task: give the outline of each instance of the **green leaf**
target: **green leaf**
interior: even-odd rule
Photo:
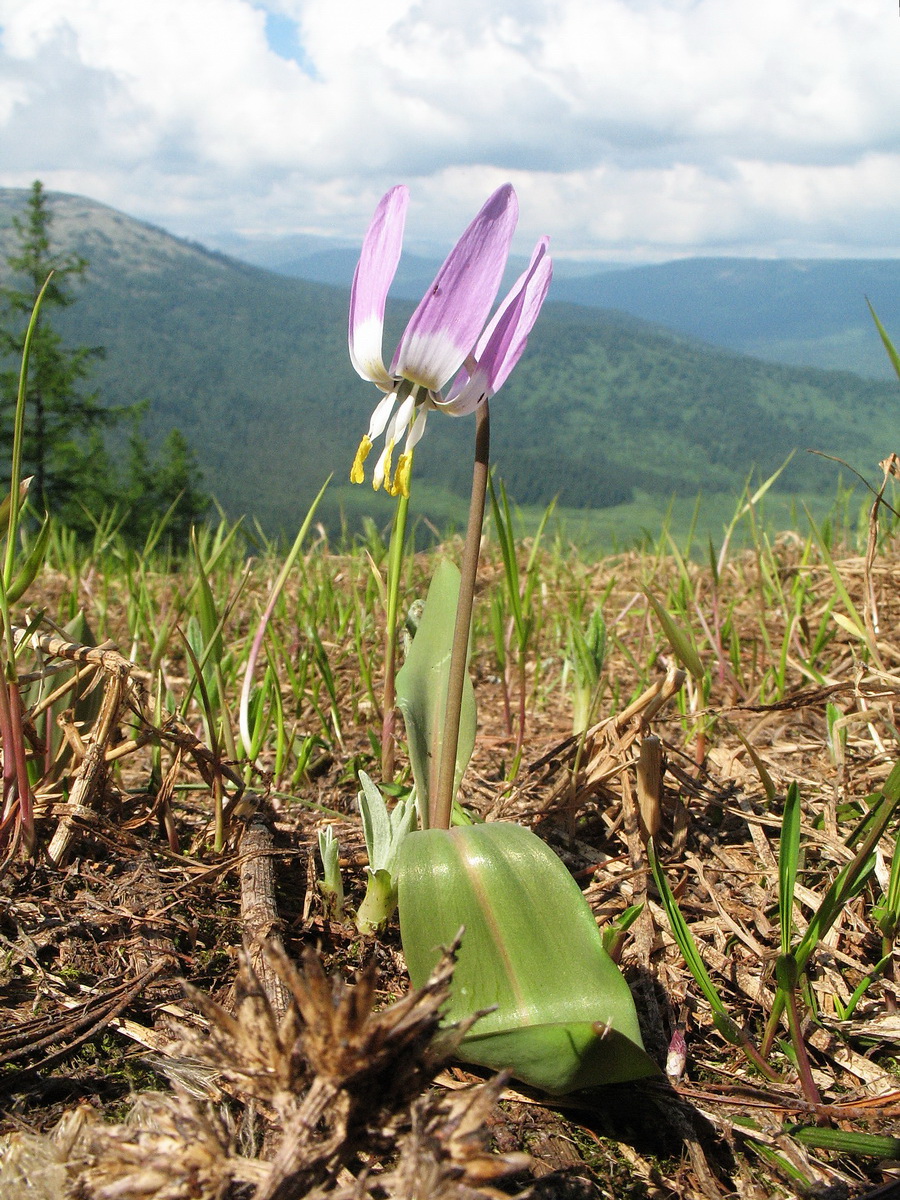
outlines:
[[[876,846],[900,804],[900,763],[896,763],[876,796],[876,804],[861,824],[867,828],[867,833],[851,861],[844,866],[826,892],[794,952],[799,972],[803,972],[809,957],[828,932],[842,910],[859,891],[864,882],[874,871]]]
[[[881,1158],[894,1159],[900,1158],[900,1138],[892,1136],[825,1128],[816,1126],[788,1126],[785,1131],[802,1144],[819,1149],[825,1149],[844,1154],[869,1155]]]
[[[856,608],[822,534],[815,522],[807,506],[803,504],[814,537],[831,576],[834,589],[846,609],[847,616],[841,621],[843,614],[837,613],[832,614],[837,623],[871,646],[870,638],[863,618]]]
[[[323,868],[323,875],[318,884],[324,899],[328,913],[334,920],[341,920],[343,914],[344,898],[343,883],[339,865],[340,847],[338,839],[335,837],[332,826],[328,825],[318,833],[318,845]]]
[[[46,515],[32,547],[24,564],[20,567],[7,590],[6,597],[8,603],[15,603],[21,598],[33,582],[43,565],[51,530],[50,516]]]
[[[436,569],[429,590],[424,610],[405,662],[396,679],[397,703],[405,722],[411,763],[424,826],[436,788],[442,748],[452,642],[460,582],[460,572],[450,561],[444,561]],[[475,747],[476,714],[474,690],[467,673],[464,684],[454,787],[455,794]]]
[[[446,945],[464,928],[446,1020],[455,1023],[483,1009],[495,1009],[479,1018],[460,1046],[459,1058],[496,1070],[509,1069],[517,1078],[553,1094],[656,1074],[658,1070],[643,1049],[634,1003],[625,980],[603,948],[600,932],[582,893],[562,862],[536,835],[519,826],[500,822],[447,830],[429,829],[409,834],[401,849],[398,873],[401,933],[412,984],[422,986]]]
[[[205,658],[210,658],[214,664],[221,663],[224,647],[214,595],[195,534],[193,532],[191,540],[197,567],[199,625],[202,632],[202,648],[206,650]],[[200,655],[200,648],[194,646],[195,651]]]
[[[651,593],[645,589],[645,593],[661,625],[677,659],[691,674],[698,683],[702,683],[705,677],[705,671],[690,630],[680,625]]]
[[[888,334],[877,315],[870,301],[866,297],[866,302],[875,324],[883,344],[896,373],[900,378],[900,356],[896,350]]]
[[[652,837],[646,846],[652,874],[676,942],[690,971],[714,1012],[723,1022],[720,1032],[731,1042],[730,1033],[724,1033],[725,1028],[730,1031],[732,1023],[722,1000],[705,967],[694,939],[686,923],[656,856],[654,843]]]
[[[790,956],[794,895],[799,856],[800,836],[800,796],[799,787],[796,781],[791,783],[787,795],[783,812],[779,853],[779,908],[781,939],[781,957]]]
[[[248,715],[254,672],[265,634],[277,601],[293,569],[319,504],[331,480],[330,474],[310,506],[269,595],[266,606],[255,633],[246,664],[239,709],[239,725],[244,751],[254,761],[258,753],[258,746],[254,750]]]
[[[392,810],[388,810],[380,790],[364,771],[359,771],[359,777],[363,790],[358,797],[370,867],[373,872],[384,871],[393,876],[396,869],[396,860],[403,840],[413,827],[415,816],[415,796],[411,793],[397,802]]]
[[[606,952],[613,956],[619,951],[624,940],[625,935],[644,909],[644,903],[632,904],[614,921],[602,932],[602,943]]]

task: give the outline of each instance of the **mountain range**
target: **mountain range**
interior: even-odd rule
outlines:
[[[697,257],[643,266],[564,259],[556,261],[552,298],[584,306],[620,311],[711,344],[784,364],[852,371],[866,378],[892,378],[892,370],[884,353],[866,303],[868,297],[883,323],[900,337],[900,259],[773,259]],[[264,240],[224,239],[221,246],[240,258],[284,275],[349,288],[359,248],[336,240],[305,236]],[[434,277],[441,259],[405,253],[393,288],[396,297],[417,301]],[[513,260],[509,279],[525,267],[524,260]]]
[[[230,515],[248,513],[269,530],[293,529],[326,476],[333,471],[336,483],[324,512],[333,525],[343,514],[388,513],[391,505],[373,506],[372,491],[347,484],[348,469],[378,393],[354,375],[346,350],[347,289],[275,273],[180,239],[83,197],[50,194],[55,246],[85,255],[90,265],[75,304],[53,317],[70,344],[106,347],[95,377],[108,403],[150,402],[148,430],[158,440],[174,425],[181,427],[198,454],[207,485]],[[869,473],[894,445],[898,406],[897,386],[853,374],[776,365],[716,347],[621,312],[557,300],[545,306],[526,355],[493,404],[493,456],[513,498],[524,504],[546,504],[556,494],[568,508],[599,509],[645,497],[738,492],[751,469],[773,472],[792,450],[815,447]],[[472,423],[433,415],[416,458],[417,502],[435,522],[461,515],[470,478]],[[778,484],[784,491],[833,494],[837,468],[817,457],[798,453]],[[0,189],[0,253],[10,253],[12,215],[23,208],[27,192]],[[402,298],[388,306],[387,354],[412,309]]]

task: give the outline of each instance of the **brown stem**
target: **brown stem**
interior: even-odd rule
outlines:
[[[468,524],[461,565],[461,578],[452,649],[444,727],[444,737],[439,768],[437,792],[429,813],[429,827],[448,829],[455,789],[456,764],[463,691],[467,662],[474,596],[489,470],[490,427],[488,402],[486,398],[476,411],[475,458]]]
[[[402,494],[398,502],[393,524],[389,554],[387,585],[382,726],[382,783],[389,783],[393,781],[395,762],[396,659],[397,653],[399,598],[405,546],[409,499],[408,495]]]

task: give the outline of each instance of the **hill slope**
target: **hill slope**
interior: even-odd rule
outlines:
[[[179,424],[197,450],[209,487],[230,513],[250,512],[271,528],[292,527],[328,473],[342,484],[376,396],[350,368],[346,350],[346,292],[273,274],[210,252],[82,198],[53,195],[54,233],[60,245],[84,253],[91,265],[77,301],[58,322],[72,342],[105,345],[108,355],[95,374],[109,403],[151,400],[150,431],[159,436]],[[845,374],[783,368],[703,346],[623,315],[553,303],[545,309],[526,356],[494,405],[494,456],[516,500],[545,503],[555,494],[572,506],[600,507],[627,499],[635,487],[663,495],[737,489],[754,463],[768,473],[794,448],[812,446],[843,456],[866,473],[893,445],[898,400],[896,388]],[[417,458],[417,476],[460,495],[468,489],[472,423],[434,416]],[[784,477],[784,487],[799,491],[833,490],[835,469],[816,458],[800,454]],[[0,230],[26,193],[0,192]],[[410,308],[408,304],[391,307],[389,339],[397,336]]]
[[[695,258],[559,281],[555,297],[580,304],[618,309],[707,341],[768,359],[794,364],[853,370],[865,376],[890,378],[892,373],[865,303],[868,296],[885,325],[900,332],[900,260],[784,260]]]
[[[893,378],[891,368],[882,350],[864,299],[869,298],[887,326],[900,332],[900,260],[713,258],[709,256],[637,267],[561,261],[554,284],[555,299],[592,307],[618,310],[713,344],[787,364],[849,370],[869,378]],[[356,260],[356,249],[329,243],[327,239],[307,237],[259,242],[235,241],[234,252],[239,258],[294,277],[348,287]],[[395,285],[396,296],[417,300],[433,277],[441,260],[405,255]]]

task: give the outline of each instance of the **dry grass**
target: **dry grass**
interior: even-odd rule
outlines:
[[[88,659],[103,701],[86,727],[68,718],[70,762],[37,797],[41,855],[35,864],[12,853],[0,883],[1,1129],[8,1135],[0,1164],[0,1196],[145,1197],[552,1197],[885,1196],[897,1164],[812,1148],[787,1133],[792,1123],[890,1134],[900,1113],[897,950],[848,1021],[840,1012],[884,953],[871,910],[888,878],[896,823],[870,879],[820,945],[808,974],[816,1013],[805,1033],[821,1104],[811,1106],[780,1043],[770,1058],[779,1081],[764,1080],[714,1029],[708,1005],[685,967],[648,877],[635,768],[641,742],[653,731],[665,751],[657,844],[668,878],[732,1018],[758,1040],[771,1005],[778,948],[777,859],[781,805],[790,782],[801,784],[803,853],[795,917],[799,929],[848,854],[845,838],[899,755],[894,708],[900,695],[900,557],[889,542],[875,558],[840,557],[835,566],[862,624],[855,628],[828,561],[807,542],[790,537],[732,558],[720,573],[677,558],[632,554],[590,565],[560,553],[542,555],[537,636],[527,667],[528,715],[523,766],[509,781],[515,741],[487,632],[490,597],[503,584],[501,563],[489,552],[481,574],[475,677],[481,733],[463,799],[486,817],[523,820],[554,846],[574,873],[603,925],[637,902],[646,905],[620,951],[652,1055],[663,1065],[674,1035],[685,1033],[687,1065],[681,1076],[554,1103],[443,1063],[453,1047],[434,1039],[448,965],[424,994],[408,998],[397,930],[374,942],[327,918],[315,885],[314,840],[323,822],[336,824],[353,901],[361,900],[365,852],[355,804],[355,769],[373,764],[368,729],[381,730],[371,697],[360,684],[359,655],[380,675],[377,616],[318,631],[334,672],[338,734],[313,757],[289,800],[268,743],[247,790],[243,765],[212,751],[196,711],[184,722],[156,718],[143,674],[151,648],[137,639],[133,664],[113,650],[74,652],[61,643],[45,647],[49,660]],[[600,722],[586,742],[573,738],[563,649],[569,619],[602,594],[610,638]],[[643,589],[650,588],[691,635],[709,672],[707,682],[681,676]],[[369,571],[363,560],[318,554],[305,576],[354,601]],[[134,642],[128,585],[118,579],[102,589],[105,628],[124,649]],[[266,594],[265,574],[250,579],[231,613],[225,639],[246,643]],[[220,856],[210,850],[211,795],[224,792],[230,840]],[[74,585],[50,574],[30,597],[56,611]],[[296,610],[315,601],[290,596],[275,634],[285,646],[297,643]],[[189,674],[174,636],[163,668],[176,691]],[[87,573],[76,590],[95,622],[101,589]],[[174,581],[159,577],[155,602],[163,612]],[[410,596],[431,570],[424,555],[412,575]],[[292,715],[301,733],[317,719],[309,707]]]

